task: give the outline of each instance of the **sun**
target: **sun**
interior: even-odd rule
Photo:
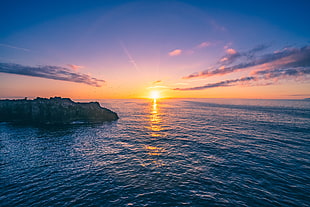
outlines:
[[[159,91],[151,91],[149,99],[150,98],[155,100],[160,98],[160,94]]]

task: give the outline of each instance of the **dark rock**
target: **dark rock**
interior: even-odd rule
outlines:
[[[77,103],[68,98],[55,97],[48,99],[39,97],[33,100],[22,99],[18,100],[0,100],[0,121],[10,122],[42,124],[59,124],[82,123],[100,123],[104,121],[114,121],[118,119],[118,115],[114,112],[106,108],[101,107],[98,102],[82,103]]]

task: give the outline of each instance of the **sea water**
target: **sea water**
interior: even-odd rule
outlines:
[[[0,123],[0,206],[160,206],[310,206],[310,102],[299,100],[253,100],[209,99],[174,99],[153,101],[149,100],[99,100],[101,105],[116,111],[121,119],[117,121],[94,125],[71,125],[38,127]]]

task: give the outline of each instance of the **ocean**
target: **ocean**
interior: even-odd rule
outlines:
[[[310,206],[310,101],[302,100],[252,100],[230,99],[161,99],[155,103],[150,100],[97,100],[103,106],[117,112],[120,118],[118,121],[92,125],[82,124],[40,127],[0,123],[0,207],[32,206],[101,206],[105,207],[124,206],[255,206]]]

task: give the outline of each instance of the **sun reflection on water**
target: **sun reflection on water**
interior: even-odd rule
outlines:
[[[154,114],[157,114],[157,101],[155,98],[152,103],[152,112],[150,113]]]
[[[152,108],[150,118],[150,128],[152,133],[152,137],[159,137],[160,135],[159,133],[162,129],[161,123],[162,121],[160,117],[159,111],[158,109],[158,105],[155,99],[152,103]]]
[[[149,151],[148,154],[150,155],[154,155],[154,156],[158,155],[162,155],[160,154],[165,151],[164,149],[159,147],[149,146],[148,145],[144,147]]]
[[[150,133],[150,138],[153,142],[148,145],[145,145],[145,149],[147,153],[150,157],[148,158],[148,162],[153,164],[150,165],[157,167],[155,168],[164,166],[163,160],[160,158],[166,150],[161,146],[158,144],[158,140],[163,136],[162,120],[161,116],[163,115],[160,113],[159,102],[158,104],[155,98],[150,105],[150,125],[149,129]]]

